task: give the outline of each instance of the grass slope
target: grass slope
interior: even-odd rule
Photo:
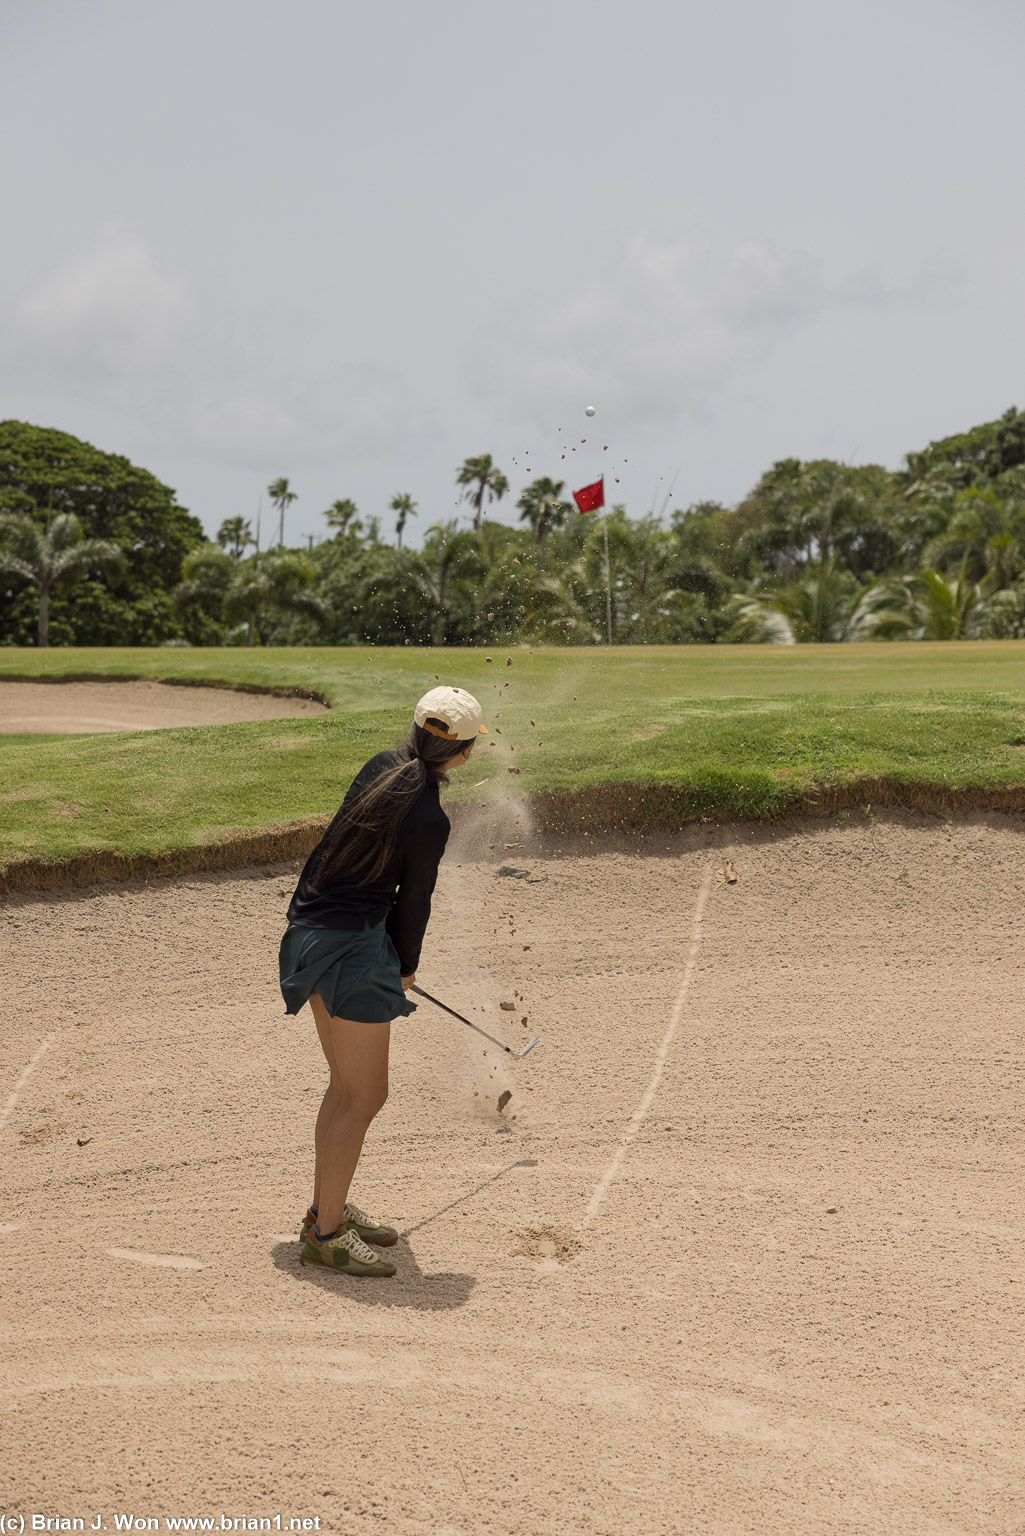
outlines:
[[[514,791],[562,811],[604,805],[610,818],[634,825],[704,815],[727,818],[776,816],[816,795],[834,799],[876,780],[888,786],[875,799],[974,793],[1025,801],[1025,642],[907,646],[618,648],[612,651],[258,650],[5,651],[0,656],[0,677],[139,676],[318,691],[334,706],[330,716],[192,729],[69,737],[0,737],[0,872],[24,861],[64,861],[89,854],[170,855],[208,846],[235,832],[278,827],[331,815],[358,764],[403,733],[413,701],[440,677],[478,693],[492,734],[448,791],[455,801]]]

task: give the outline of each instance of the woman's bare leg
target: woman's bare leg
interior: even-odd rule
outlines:
[[[312,1206],[319,1211],[319,1206],[323,1159],[323,1144],[327,1127],[340,1104],[339,1090],[336,1086],[333,1070],[318,1113],[315,1129],[315,1173]]]
[[[317,1225],[321,1233],[332,1233],[344,1220],[344,1208],[367,1129],[387,1099],[390,1023],[367,1024],[330,1016],[318,994],[313,993],[309,999],[330,1073],[330,1083],[319,1113],[315,1135],[316,1147],[315,1202],[318,1207]]]

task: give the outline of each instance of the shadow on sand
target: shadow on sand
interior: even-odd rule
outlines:
[[[300,1263],[298,1241],[277,1243],[272,1251],[275,1266],[284,1273],[323,1289],[344,1287],[345,1298],[370,1304],[430,1311],[452,1310],[466,1303],[477,1281],[474,1276],[451,1273],[425,1274],[420,1267],[408,1239],[415,1232],[443,1216],[516,1168],[538,1166],[535,1159],[521,1159],[502,1168],[474,1188],[400,1233],[397,1245],[381,1251],[397,1265],[398,1273],[388,1280],[358,1279],[336,1274]]]
[[[383,1251],[388,1258],[396,1263],[398,1272],[391,1279],[355,1278],[300,1264],[298,1241],[276,1243],[271,1251],[275,1267],[296,1280],[313,1286],[326,1293],[333,1293],[345,1301],[385,1308],[409,1308],[419,1311],[449,1311],[465,1305],[477,1281],[473,1275],[446,1272],[427,1274],[421,1269],[414,1252],[405,1236],[400,1236],[397,1245]]]

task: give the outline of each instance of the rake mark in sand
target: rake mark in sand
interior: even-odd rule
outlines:
[[[194,1270],[200,1270],[207,1267],[203,1262],[187,1256],[161,1254],[117,1248],[108,1248],[106,1253],[115,1259],[131,1261],[150,1266]],[[289,1239],[294,1242],[294,1237]]]
[[[626,1154],[651,1107],[661,1079],[668,1053],[681,1018],[700,946],[702,921],[711,885],[711,870],[705,874],[697,896],[691,928],[691,941],[681,986],[674,1005],[669,1026],[656,1055],[652,1073],[641,1102],[631,1118],[614,1156],[594,1191],[578,1230],[582,1230],[594,1218],[619,1171]]]
[[[52,1037],[47,1037],[40,1045],[19,1076],[0,1115],[0,1128],[4,1125],[14,1109],[21,1091],[38,1062],[50,1047],[52,1043]]]

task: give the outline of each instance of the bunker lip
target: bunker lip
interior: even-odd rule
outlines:
[[[727,782],[715,789],[655,784],[612,783],[575,790],[542,793],[528,802],[537,832],[565,836],[575,832],[636,831],[672,831],[697,822],[770,824],[798,818],[828,817],[839,810],[855,810],[868,807],[917,811],[932,815],[964,815],[979,811],[1025,812],[1025,785],[970,785],[956,788],[934,782],[896,779],[885,774],[842,782],[799,785],[780,780],[773,807],[745,809],[741,785],[734,790]]]
[[[15,858],[0,865],[0,894],[92,886],[99,882],[122,882],[148,877],[172,877],[204,871],[235,870],[304,857],[311,851],[331,819],[324,816],[262,829],[227,829],[219,839],[192,847],[149,854],[124,854],[111,849],[88,852],[62,860]]]
[[[1009,789],[969,788],[955,791],[939,785],[900,783],[879,778],[801,792],[779,815],[757,817],[716,813],[712,808],[691,814],[674,813],[665,796],[653,807],[643,786],[604,786],[565,795],[540,795],[525,802],[536,826],[537,856],[547,858],[587,838],[578,851],[599,852],[597,836],[616,839],[673,834],[704,827],[708,832],[749,827],[772,833],[825,824],[836,812],[903,812],[954,821],[985,813],[1016,815],[1025,814],[1025,786]],[[86,887],[104,883],[269,865],[307,857],[331,821],[326,815],[262,828],[228,828],[216,838],[193,846],[150,853],[124,854],[115,849],[97,849],[59,860],[15,857],[0,863],[0,896]],[[463,820],[479,820],[479,808],[456,800],[447,806],[454,832]],[[487,846],[461,850],[461,857],[487,859]]]
[[[79,671],[56,674],[29,674],[3,671],[0,675],[0,682],[43,684],[144,682],[176,687],[208,688],[231,692],[266,695],[284,698],[302,698],[322,704],[328,711],[333,708],[331,700],[319,690],[299,685],[276,685],[214,679],[191,676],[162,675],[134,672],[105,673]]]

